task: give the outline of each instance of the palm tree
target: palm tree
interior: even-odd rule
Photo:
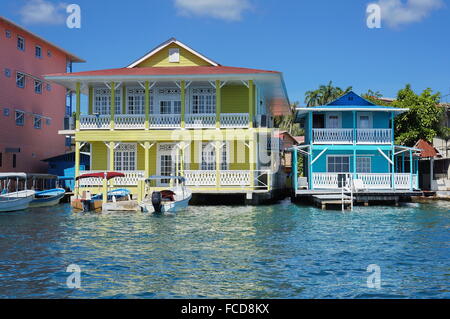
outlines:
[[[327,85],[320,85],[319,89],[311,91],[307,91],[305,95],[305,102],[307,106],[315,106],[328,104],[336,99],[352,90],[351,86],[347,87],[344,91],[341,87],[334,87],[331,80]]]
[[[291,114],[283,116],[279,116],[275,117],[274,121],[275,127],[288,132],[293,136],[299,136],[303,135],[303,129],[301,129],[299,124],[295,123],[295,111],[291,113]],[[295,102],[291,107],[292,111],[293,110],[298,106],[299,102]]]

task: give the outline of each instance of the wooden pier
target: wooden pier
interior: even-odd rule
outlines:
[[[341,189],[331,190],[320,189],[316,190],[297,190],[295,194],[292,198],[292,201],[297,202],[309,202],[322,209],[327,209],[331,207],[348,208],[352,203],[351,197],[349,192],[344,192],[344,196]],[[353,205],[362,205],[367,206],[377,204],[385,205],[387,204],[399,206],[399,202],[406,201],[410,201],[414,197],[423,196],[423,191],[395,190],[366,190],[353,193]]]

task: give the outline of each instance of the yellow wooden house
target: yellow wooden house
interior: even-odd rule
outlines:
[[[63,134],[75,136],[75,168],[77,176],[86,173],[105,171],[123,172],[127,177],[115,179],[114,186],[130,189],[135,195],[138,191],[138,181],[153,175],[184,176],[188,187],[196,194],[245,194],[247,199],[252,199],[257,194],[271,195],[283,183],[280,179],[279,156],[280,147],[273,125],[274,116],[290,114],[291,110],[282,74],[278,72],[245,68],[223,66],[173,38],[158,46],[134,62],[123,68],[101,70],[73,73],[47,75],[46,79],[61,85],[76,93],[76,115],[73,129],[59,132]],[[79,171],[80,149],[89,144],[91,156],[91,172]],[[79,186],[95,192],[99,181],[86,179]],[[81,94],[85,94],[88,100],[86,112],[81,113]],[[159,187],[165,187],[166,180],[161,180]]]

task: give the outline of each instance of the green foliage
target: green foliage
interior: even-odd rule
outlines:
[[[375,105],[392,106],[392,102],[386,101],[381,99],[383,96],[381,92],[377,91],[372,91],[370,88],[366,93],[362,94],[362,97],[370,102],[374,103]]]
[[[334,87],[331,80],[327,85],[322,85],[316,90],[308,91],[306,92],[305,103],[307,107],[313,106],[324,105],[329,103],[335,100],[344,94],[352,90],[351,85],[344,90],[339,87]]]
[[[395,129],[396,143],[402,145],[413,146],[420,138],[431,142],[442,130],[441,122],[442,122],[443,109],[438,106],[440,98],[440,93],[435,93],[429,88],[425,90],[419,95],[414,92],[409,84],[405,88],[400,90],[397,95],[397,100],[392,103],[392,106],[403,108],[409,108],[409,111],[401,114],[396,118]]]
[[[300,128],[300,124],[296,123],[295,122],[295,112],[291,114],[286,116],[278,116],[274,118],[274,123],[275,127],[280,129],[281,130],[289,132],[292,136],[300,136],[304,135],[304,130]],[[291,107],[294,111],[296,107],[297,107],[299,103],[295,102]]]

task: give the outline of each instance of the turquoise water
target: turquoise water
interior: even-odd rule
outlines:
[[[68,204],[52,208],[41,208],[23,212],[0,214],[0,298],[298,298],[450,298],[450,202],[435,202],[431,204],[406,204],[400,207],[356,207],[355,212],[323,211],[311,207],[294,205],[285,201],[277,205],[253,207],[192,207],[176,216],[157,217],[144,214],[117,214],[113,215],[73,214]],[[66,287],[67,267],[70,263],[81,266],[81,289],[70,289]],[[378,264],[381,268],[381,290],[367,288],[368,264]]]

